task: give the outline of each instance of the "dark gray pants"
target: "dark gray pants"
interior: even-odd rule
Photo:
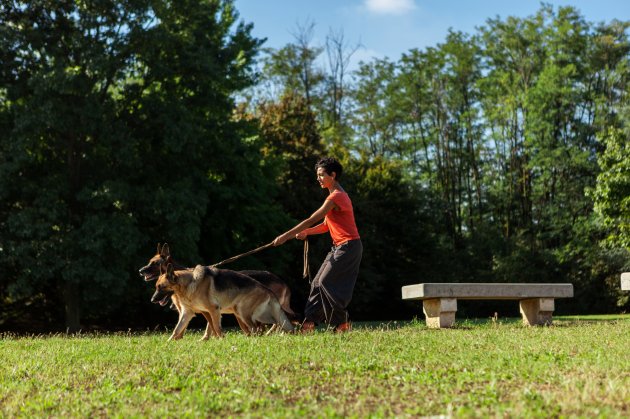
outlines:
[[[358,239],[349,241],[337,247],[333,247],[326,257],[311,284],[311,290],[305,308],[305,320],[317,323],[324,323],[336,326],[349,320],[348,313],[346,309],[351,300],[359,269],[363,251],[362,242]]]

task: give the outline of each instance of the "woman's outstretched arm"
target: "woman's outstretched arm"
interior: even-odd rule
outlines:
[[[308,218],[301,222],[297,225],[291,229],[275,238],[272,245],[277,246],[282,244],[288,240],[295,238],[297,234],[310,227],[317,222],[323,219],[328,212],[333,209],[337,205],[331,200],[326,200],[322,206],[317,210]]]

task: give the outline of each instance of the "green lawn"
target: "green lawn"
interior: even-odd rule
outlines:
[[[215,417],[222,416],[311,417],[422,416],[426,415],[528,417],[630,417],[630,316],[584,316],[558,317],[552,327],[523,327],[517,319],[493,321],[463,321],[451,330],[428,330],[422,322],[355,325],[355,331],[342,336],[321,330],[312,335],[277,335],[248,337],[231,330],[224,338],[200,342],[201,331],[188,332],[183,340],[167,343],[168,332],[159,333],[21,337],[3,336],[0,340],[0,417],[30,416],[87,416]]]

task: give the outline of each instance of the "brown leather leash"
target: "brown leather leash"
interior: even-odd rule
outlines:
[[[232,257],[211,265],[211,267],[217,267],[217,266],[232,262],[249,255],[256,253],[269,247],[273,246],[273,242],[272,242],[249,251]]]
[[[209,266],[216,267],[228,263],[233,262],[239,259],[258,252],[273,246],[273,242],[269,243],[244,253],[237,255],[214,264]],[[304,279],[308,278],[310,284],[312,281],[309,265],[308,258],[309,247],[308,238],[304,238],[303,264],[304,263],[303,277]]]

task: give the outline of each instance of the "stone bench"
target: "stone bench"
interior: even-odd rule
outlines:
[[[626,272],[621,274],[621,289],[624,290],[629,290],[630,292],[630,272]]]
[[[451,327],[455,320],[455,313],[457,309],[457,300],[519,300],[523,323],[527,325],[547,325],[552,323],[552,314],[555,308],[554,299],[573,297],[573,285],[569,283],[557,284],[523,283],[423,283],[402,287],[402,300],[422,300],[427,326],[431,328],[440,328]]]

